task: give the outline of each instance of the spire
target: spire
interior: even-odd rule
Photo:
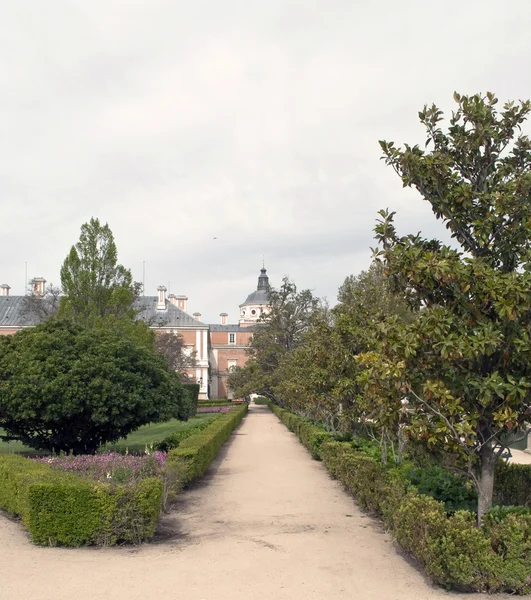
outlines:
[[[267,275],[265,267],[262,267],[260,277],[259,275],[257,290],[267,290],[269,287],[269,279]]]

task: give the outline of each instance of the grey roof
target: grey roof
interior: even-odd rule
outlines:
[[[269,301],[269,279],[265,268],[262,268],[258,281],[257,289],[248,296],[244,303],[238,305],[241,307],[249,305],[267,305]]]
[[[0,327],[29,327],[39,324],[40,320],[37,315],[28,310],[24,296],[0,296]]]
[[[209,327],[211,332],[254,332],[254,326],[249,326],[247,327],[236,324],[220,325],[222,324],[210,324]]]
[[[166,310],[157,310],[158,296],[144,296],[136,299],[133,305],[134,309],[138,311],[137,318],[144,321],[151,327],[183,327],[206,328],[209,326],[196,319],[173,304],[166,300]]]

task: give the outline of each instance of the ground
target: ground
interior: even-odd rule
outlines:
[[[128,600],[313,600],[329,598],[335,600],[454,600],[458,596],[464,600],[488,599],[484,594],[450,594],[431,585],[418,566],[400,552],[378,521],[364,515],[337,481],[331,479],[321,463],[314,461],[296,439],[265,406],[251,406],[249,414],[225,446],[205,477],[180,497],[174,511],[163,519],[156,542],[135,548],[79,549],[38,548],[31,544],[19,524],[0,516],[0,597],[4,600],[54,600],[124,598]],[[497,600],[509,598],[500,594]]]

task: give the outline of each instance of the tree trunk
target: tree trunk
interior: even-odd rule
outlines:
[[[479,485],[478,496],[478,515],[477,520],[479,526],[484,515],[492,506],[494,483],[494,476],[496,457],[491,442],[483,445],[480,452],[480,468],[478,480]]]

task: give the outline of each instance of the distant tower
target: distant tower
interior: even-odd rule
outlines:
[[[242,327],[254,325],[260,319],[261,315],[269,313],[269,279],[265,268],[263,267],[260,274],[256,291],[253,291],[240,306],[240,316],[239,323]]]

